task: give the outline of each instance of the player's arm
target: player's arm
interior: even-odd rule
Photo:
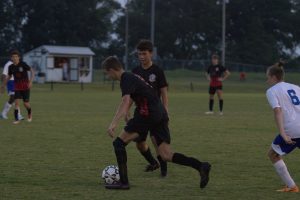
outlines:
[[[130,98],[129,108],[127,113],[126,114],[124,118],[125,122],[128,122],[131,117],[130,113],[130,109],[133,103],[133,100]]]
[[[226,70],[224,73],[222,79],[221,77],[221,81],[223,81],[227,79],[230,74],[229,70]]]
[[[113,137],[114,137],[114,132],[116,127],[117,127],[119,120],[127,114],[130,108],[131,101],[132,101],[129,94],[128,95],[124,95],[122,98],[121,103],[120,103],[115,115],[107,131],[110,136]]]
[[[161,95],[161,99],[164,106],[167,112],[168,112],[168,98],[167,91],[167,87],[162,87],[164,88],[160,88]]]
[[[274,116],[277,127],[280,133],[280,134],[287,144],[295,144],[295,142],[291,140],[291,138],[285,133],[284,129],[283,120],[283,116],[282,111],[280,107],[277,107],[273,109],[274,113]]]
[[[33,68],[30,67],[31,76],[30,77],[29,84],[29,88],[33,87],[32,86],[33,81],[35,77],[35,70],[34,72]]]

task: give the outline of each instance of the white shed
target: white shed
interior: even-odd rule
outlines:
[[[50,81],[61,82],[68,81],[83,82],[88,83],[92,81],[92,74],[93,58],[94,52],[90,48],[86,47],[65,46],[61,46],[43,45],[28,52],[23,55],[23,60],[30,66],[34,68],[37,74],[37,78],[45,77],[46,81]]]

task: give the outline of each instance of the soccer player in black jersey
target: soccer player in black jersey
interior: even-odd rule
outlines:
[[[109,77],[114,80],[119,80],[122,94],[122,99],[112,121],[107,130],[108,134],[113,138],[115,137],[115,130],[121,118],[125,117],[129,110],[133,102],[134,102],[136,106],[133,118],[128,121],[124,129],[118,137],[113,142],[115,152],[119,169],[120,177],[120,182],[116,184],[110,185],[109,184],[105,185],[107,189],[130,189],[127,173],[127,160],[126,145],[138,137],[139,133],[143,133],[144,131],[149,130],[153,132],[153,135],[158,146],[158,151],[163,160],[174,163],[191,167],[197,170],[200,175],[200,188],[204,188],[207,184],[209,180],[209,174],[211,166],[208,162],[201,162],[194,158],[186,156],[180,153],[173,153],[170,147],[170,137],[168,125],[168,115],[158,96],[154,93],[156,92],[149,83],[148,83],[141,77],[135,74],[129,72],[125,72],[119,60],[115,57],[109,57],[103,61],[102,66]]]
[[[219,56],[215,54],[212,57],[211,61],[211,65],[208,67],[206,75],[207,79],[210,81],[209,90],[209,111],[204,114],[213,114],[214,96],[216,92],[219,100],[219,110],[220,110],[219,114],[223,116],[223,93],[222,91],[223,87],[222,83],[230,74],[229,70],[223,66],[219,63]]]
[[[15,119],[14,124],[18,124],[20,121],[19,117],[18,119],[19,101],[21,99],[23,99],[24,105],[27,110],[28,114],[28,122],[32,121],[31,107],[29,102],[30,96],[30,89],[32,86],[32,82],[34,78],[34,70],[24,62],[20,61],[20,55],[18,51],[12,51],[11,54],[11,59],[13,63],[9,66],[8,75],[4,81],[1,90],[3,93],[3,89],[9,79],[13,76],[14,77],[15,101],[14,99],[15,105],[15,113],[14,111]],[[30,80],[28,76],[28,71],[32,72],[31,73]]]
[[[161,99],[164,106],[168,112],[168,105],[167,86],[168,86],[165,75],[163,70],[153,63],[152,60],[153,45],[151,41],[147,40],[141,40],[137,46],[137,52],[140,63],[140,65],[136,67],[132,70],[133,73],[139,75],[155,89],[157,96]],[[161,176],[164,177],[167,175],[167,162],[165,162],[157,152],[157,145],[153,137],[154,132],[150,132],[152,142],[155,147],[159,164],[154,158],[151,153],[150,149],[146,142],[147,136],[150,130],[146,130],[145,132],[139,133],[139,137],[135,140],[137,148],[144,157],[149,163],[149,165],[147,165],[145,170],[146,172],[156,170],[160,165],[161,171]]]

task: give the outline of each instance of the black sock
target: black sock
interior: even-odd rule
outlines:
[[[178,153],[174,153],[172,160],[172,162],[178,164],[182,165],[189,166],[197,170],[199,170],[199,167],[200,169],[202,163],[198,160],[192,157],[186,157],[185,155]]]
[[[28,116],[32,115],[31,114],[31,108],[27,108]]]
[[[221,113],[223,110],[223,99],[222,99],[220,100],[219,101],[219,107]]]
[[[162,171],[167,171],[167,162],[162,159],[160,155],[158,157],[157,155],[158,162],[159,160],[160,166]]]
[[[214,100],[212,99],[210,99],[209,102],[209,111],[213,111]]]
[[[127,165],[127,157],[126,148],[125,150],[126,143],[125,143],[118,137],[114,140],[113,144],[118,165],[119,169],[120,179],[121,183],[126,184],[128,184]]]
[[[157,163],[157,162],[152,155],[150,148],[149,148],[144,152],[140,152],[147,161],[152,165],[158,164]]]
[[[14,112],[15,121],[18,121],[18,114],[19,110],[17,109],[15,109]]]

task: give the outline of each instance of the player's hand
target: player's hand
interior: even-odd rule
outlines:
[[[211,79],[208,75],[207,80],[210,81],[211,81]]]
[[[225,80],[222,78],[218,78],[218,81],[222,81],[221,82]]]
[[[114,138],[114,130],[115,132],[116,125],[112,124],[111,124],[107,130],[108,135],[112,138]]]
[[[285,135],[283,138],[287,144],[292,145],[296,144],[296,142],[292,140],[289,136]]]

